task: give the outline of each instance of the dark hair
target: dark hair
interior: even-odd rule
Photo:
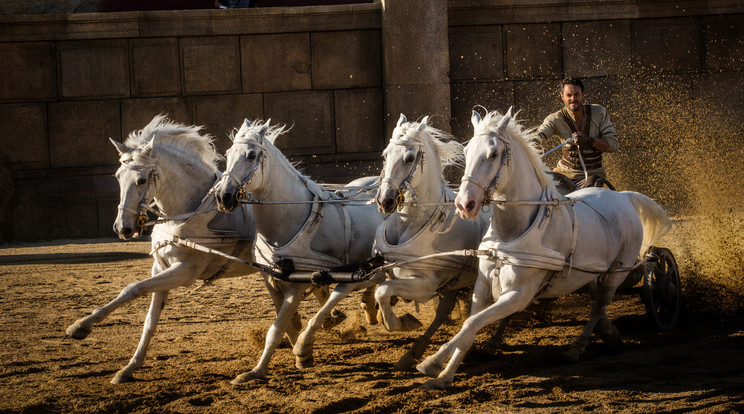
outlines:
[[[584,93],[584,87],[583,83],[580,79],[572,77],[567,76],[561,81],[560,85],[561,93],[566,85],[575,85],[580,87],[582,93]]]

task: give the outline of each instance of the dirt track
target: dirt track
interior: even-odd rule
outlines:
[[[71,323],[112,298],[127,284],[150,275],[149,243],[97,240],[0,246],[0,285],[1,325],[0,412],[151,413],[338,412],[457,412],[510,411],[568,412],[587,411],[614,412],[744,412],[744,324],[736,320],[719,321],[694,314],[673,334],[658,334],[650,329],[637,291],[619,295],[609,311],[625,340],[621,350],[609,349],[596,341],[589,347],[585,359],[577,364],[563,363],[560,354],[580,331],[588,311],[586,297],[576,294],[550,304],[549,309],[520,319],[509,332],[503,349],[496,355],[474,348],[459,371],[452,389],[430,392],[419,387],[426,380],[419,372],[396,372],[393,365],[419,333],[389,333],[379,326],[365,326],[356,308],[358,293],[340,305],[349,317],[342,325],[318,335],[314,368],[298,372],[290,348],[279,349],[270,366],[270,379],[234,387],[228,383],[237,374],[253,367],[261,351],[264,334],[275,314],[260,280],[252,278],[223,280],[196,292],[184,288],[173,291],[145,363],[133,383],[112,386],[108,381],[130,358],[138,341],[149,300],[140,298],[114,312],[82,342],[65,337],[64,330]],[[462,323],[457,319],[434,336],[437,346],[449,339]],[[421,305],[418,318],[427,323],[433,315],[431,304]],[[415,311],[413,304],[401,304],[396,312]],[[309,301],[303,308],[305,318],[317,306]],[[486,335],[480,334],[477,344],[482,344]]]

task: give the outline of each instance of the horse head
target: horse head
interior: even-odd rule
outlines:
[[[126,240],[139,237],[147,219],[145,208],[153,201],[157,184],[158,174],[156,165],[152,161],[152,154],[154,146],[154,139],[141,146],[132,148],[109,138],[117,150],[120,156],[119,160],[121,164],[115,175],[119,183],[120,191],[120,201],[117,216],[114,223],[113,228],[120,238]]]
[[[428,117],[424,117],[420,123],[408,122],[405,115],[401,114],[389,144],[383,153],[384,164],[380,179],[380,185],[376,199],[379,211],[388,214],[392,213],[400,202],[404,192],[413,185],[412,183],[420,164],[423,171],[425,141],[420,137],[427,127]]]
[[[488,114],[484,120],[477,111],[473,111],[471,121],[474,128],[474,135],[465,148],[465,168],[458,194],[455,200],[455,204],[462,218],[472,218],[477,217],[485,199],[490,198],[491,192],[497,190],[508,177],[502,177],[508,173],[504,167],[509,165],[510,158],[509,145],[510,138],[508,134],[507,127],[512,119],[512,108],[495,125],[493,113]]]

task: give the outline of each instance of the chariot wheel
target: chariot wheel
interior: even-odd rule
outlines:
[[[673,330],[679,322],[682,309],[682,293],[678,267],[673,255],[669,249],[658,247],[651,247],[647,254],[652,256],[646,267],[641,295],[642,300],[646,308],[647,315],[653,324],[659,331],[666,332]]]

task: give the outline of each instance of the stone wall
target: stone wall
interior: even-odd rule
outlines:
[[[381,151],[400,111],[413,119],[430,113],[439,127],[450,129],[460,140],[470,137],[469,115],[475,104],[503,111],[515,105],[527,126],[537,125],[546,114],[560,108],[556,83],[565,73],[586,78],[590,100],[607,106],[627,149],[644,148],[650,129],[661,130],[643,107],[652,99],[677,108],[694,101],[714,110],[702,122],[724,122],[740,139],[744,134],[744,90],[744,8],[739,1],[588,1],[438,0],[425,3],[390,0],[381,3],[322,7],[68,14],[0,17],[0,174],[3,188],[0,241],[111,236],[119,189],[112,175],[117,166],[116,153],[107,138],[124,140],[129,132],[143,127],[155,114],[166,113],[179,122],[202,125],[217,138],[218,149],[223,152],[229,145],[227,134],[245,118],[264,118],[295,125],[279,146],[310,175],[321,181],[340,182],[379,171]]]

